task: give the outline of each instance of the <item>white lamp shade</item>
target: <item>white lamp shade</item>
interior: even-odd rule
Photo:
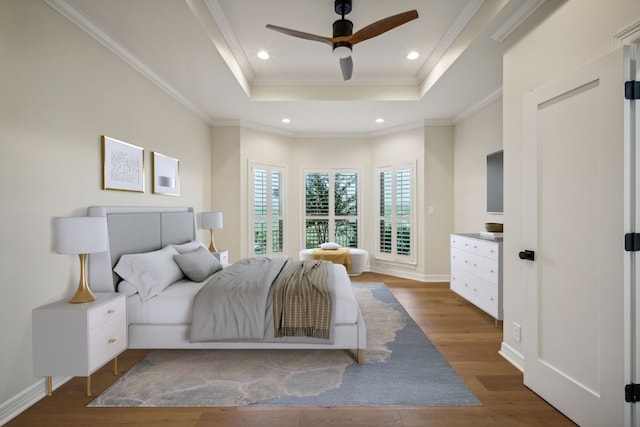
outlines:
[[[201,229],[223,229],[223,217],[222,212],[202,212],[201,215]]]
[[[58,254],[84,254],[100,252],[108,250],[108,234],[106,217],[60,217],[55,219],[55,249]]]

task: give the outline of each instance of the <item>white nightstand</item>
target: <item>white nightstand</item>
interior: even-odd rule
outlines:
[[[47,376],[48,395],[52,394],[52,376],[87,376],[87,396],[91,396],[90,375],[114,358],[114,373],[117,374],[117,356],[127,348],[127,330],[126,299],[124,295],[113,293],[95,293],[97,299],[93,302],[77,304],[68,303],[68,299],[59,301],[34,309],[32,313],[33,329],[33,363],[35,376]]]
[[[212,253],[220,262],[223,267],[226,267],[229,263],[229,257],[228,250],[224,249],[216,252],[212,252]]]

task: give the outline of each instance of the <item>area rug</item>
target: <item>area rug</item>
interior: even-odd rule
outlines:
[[[355,283],[354,288],[367,328],[367,347],[364,364],[358,365],[350,352],[341,350],[154,350],[87,406],[92,407],[211,407],[234,406],[476,406],[481,404],[383,283]]]

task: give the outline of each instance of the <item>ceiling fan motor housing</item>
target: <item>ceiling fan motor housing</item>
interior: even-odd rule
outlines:
[[[353,23],[350,21],[345,19],[336,20],[333,24],[333,38],[339,37],[348,36],[352,35],[353,29]],[[352,48],[352,43],[345,41],[340,41],[333,43],[333,52],[335,57],[341,58],[345,58],[351,56]]]

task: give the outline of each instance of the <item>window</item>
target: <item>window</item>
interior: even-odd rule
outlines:
[[[333,241],[345,247],[357,248],[359,241],[359,174],[355,171],[310,171],[305,173],[305,248],[316,248],[322,243]]]
[[[379,212],[378,252],[381,257],[390,259],[412,261],[413,257],[414,203],[414,186],[413,167],[410,163],[396,166],[377,168],[379,199]]]
[[[278,167],[253,164],[251,168],[252,184],[251,190],[252,230],[253,241],[252,246],[252,255],[262,255],[267,256],[282,255],[284,251],[284,208],[283,193],[284,169]]]

